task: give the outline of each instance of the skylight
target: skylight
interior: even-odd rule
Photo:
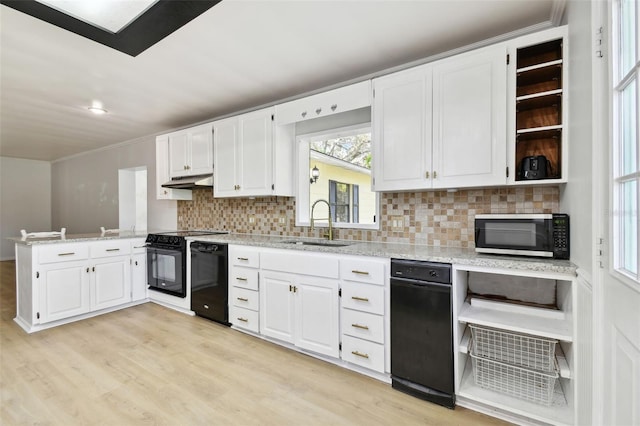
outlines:
[[[44,4],[99,28],[106,30],[112,33],[117,33],[127,26],[154,4],[158,0],[89,0],[35,0],[40,3]]]

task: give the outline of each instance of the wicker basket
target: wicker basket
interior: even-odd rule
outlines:
[[[479,386],[483,388],[499,392],[524,400],[543,405],[551,405],[553,401],[556,382],[559,376],[557,372],[550,373],[537,371],[496,361],[478,356],[472,352],[471,354],[473,366],[473,371],[475,383]]]
[[[477,356],[538,371],[551,373],[556,371],[555,351],[557,340],[475,325],[469,324],[472,334],[472,352]]]

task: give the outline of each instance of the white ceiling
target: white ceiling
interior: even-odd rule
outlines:
[[[560,0],[514,0],[332,1],[225,0],[136,57],[132,57],[4,6],[0,6],[0,155],[48,161],[184,126],[339,83],[515,30],[550,20]],[[95,116],[86,109],[97,100],[110,114]]]

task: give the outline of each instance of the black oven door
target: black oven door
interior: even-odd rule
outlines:
[[[475,219],[475,243],[477,251],[505,254],[521,254],[532,256],[553,257],[553,222],[550,216],[549,218],[507,218]]]
[[[183,298],[186,297],[186,266],[184,256],[182,251],[178,249],[171,249],[149,246],[147,249],[147,272],[149,289],[162,292]]]

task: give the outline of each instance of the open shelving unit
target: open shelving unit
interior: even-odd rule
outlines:
[[[540,166],[546,168],[546,176],[543,180],[560,180],[567,179],[563,164],[563,155],[566,131],[564,122],[566,95],[564,91],[564,79],[565,71],[563,38],[556,39],[516,49],[515,112],[515,164],[516,170],[515,181],[533,183],[539,180],[528,180],[522,172],[522,161],[527,157],[545,156],[548,164]]]
[[[552,274],[546,273],[536,276],[529,271],[485,269],[471,266],[458,266],[453,270],[454,288],[454,328],[457,404],[483,410],[503,412],[505,420],[512,416],[552,424],[573,425],[575,416],[575,380],[573,368],[575,356],[573,307],[575,291],[574,277],[561,274]],[[474,359],[470,352],[472,335],[470,325],[476,327],[488,327],[499,331],[556,340],[555,355],[558,376],[552,388],[553,396],[548,406],[518,398],[510,394],[487,389],[476,382],[474,375]],[[535,279],[555,295],[555,309],[533,307],[516,304],[492,301],[476,303],[472,291],[471,272],[476,280],[490,277],[497,273],[511,283],[511,276],[514,280]]]

